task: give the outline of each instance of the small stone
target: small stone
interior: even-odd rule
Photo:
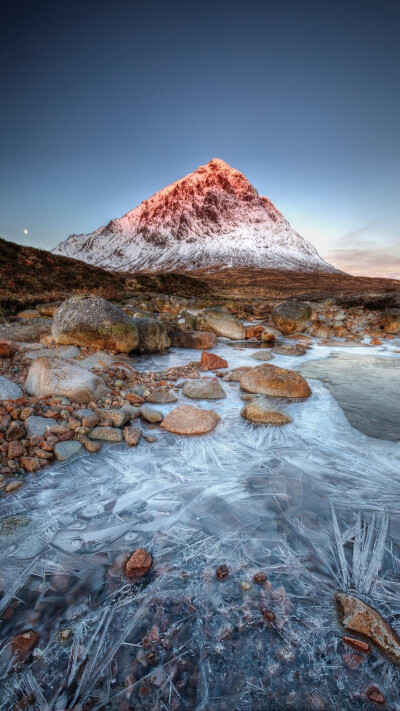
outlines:
[[[143,405],[140,410],[141,417],[145,420],[151,423],[157,423],[163,421],[164,417],[160,412],[150,407]]]
[[[65,642],[70,637],[72,633],[72,629],[71,628],[67,628],[62,630],[58,633],[58,638],[60,642]]]
[[[143,435],[144,439],[149,443],[153,443],[157,441],[157,438],[149,435]]]
[[[38,458],[36,457],[26,457],[24,456],[20,458],[21,466],[28,472],[34,472],[40,469],[40,463]]]
[[[12,493],[18,489],[23,485],[23,481],[19,480],[18,480],[11,482],[6,486],[4,491],[8,494]]]
[[[274,612],[268,609],[264,609],[262,612],[263,617],[266,622],[270,623],[274,623],[275,619],[275,615]]]
[[[122,409],[118,410],[112,410],[100,409],[96,412],[100,415],[100,417],[108,421],[111,421],[115,427],[122,427],[130,418],[129,413],[125,410]]]
[[[352,638],[347,636],[343,636],[342,639],[344,643],[359,651],[366,653],[370,653],[370,648],[369,644],[366,643],[357,639]]]
[[[226,564],[222,564],[217,568],[216,573],[216,577],[220,580],[222,580],[228,576],[229,572],[229,570]]]
[[[13,441],[8,444],[8,458],[11,459],[15,459],[20,457],[24,455],[26,455],[26,448],[22,445],[20,441],[16,440],[18,441]]]
[[[59,442],[54,445],[54,453],[56,457],[59,461],[65,461],[75,455],[79,453],[82,449],[82,445],[79,441],[71,440],[72,441]]]
[[[29,415],[25,421],[25,426],[28,437],[32,437],[36,435],[44,435],[48,427],[57,426],[57,422],[55,419],[42,417],[43,416]]]
[[[121,430],[117,428],[109,427],[95,427],[89,435],[90,440],[91,439],[112,442],[121,442],[123,438]]]
[[[147,402],[154,403],[162,404],[167,403],[172,403],[177,401],[176,396],[172,392],[164,390],[159,390],[161,391],[156,391],[150,394],[147,398]]]
[[[141,438],[142,432],[138,427],[128,426],[123,429],[123,435],[126,443],[130,446],[136,446]]]
[[[266,583],[267,578],[266,574],[263,572],[259,572],[253,576],[253,581],[257,584],[263,584],[265,581]]]
[[[380,704],[385,704],[386,700],[384,696],[380,691],[379,688],[373,685],[374,686],[369,687],[369,688],[366,693],[367,698],[375,703]]]
[[[16,421],[13,421],[7,430],[6,437],[6,441],[10,442],[23,439],[26,433],[24,425]]]
[[[126,563],[124,569],[125,573],[128,577],[141,578],[149,571],[152,566],[153,560],[152,555],[142,548],[137,548],[134,552],[130,557]]]
[[[212,353],[208,353],[203,350],[201,357],[200,365],[202,370],[214,370],[218,369],[227,368],[228,364],[226,360]]]
[[[29,651],[35,647],[38,643],[39,637],[38,633],[33,630],[29,630],[25,632],[18,635],[11,640],[12,645],[16,651],[20,651],[25,652]]]
[[[85,449],[91,453],[95,453],[99,451],[101,448],[101,442],[94,441],[85,436],[84,436],[80,438],[81,442],[85,448]]]
[[[244,591],[248,591],[252,589],[252,585],[245,581],[241,581],[240,584],[241,589]]]

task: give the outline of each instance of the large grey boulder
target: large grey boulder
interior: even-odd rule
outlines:
[[[236,340],[241,340],[245,339],[245,329],[241,321],[229,313],[221,309],[215,308],[216,309],[208,308],[197,314],[196,325],[197,330],[202,331],[209,331],[216,334],[217,336],[221,336]]]
[[[302,331],[306,327],[310,320],[312,315],[312,311],[311,306],[307,303],[290,299],[288,299],[275,307],[272,311],[271,315],[274,323],[283,334],[289,334]]]
[[[60,358],[41,357],[34,361],[29,369],[25,385],[28,394],[36,396],[45,396],[54,395],[66,397],[74,402],[85,404],[103,397],[110,392],[101,378],[90,371],[79,367],[76,363]]]
[[[5,400],[9,399],[13,400],[23,396],[23,393],[21,389],[17,384],[5,377],[0,376],[0,400],[5,399]]]
[[[138,341],[137,351],[144,353],[148,353],[162,351],[166,349],[172,344],[168,334],[168,325],[165,323],[157,319],[147,318],[135,318],[131,319],[137,329],[139,342]]]
[[[54,340],[59,344],[85,346],[128,353],[138,345],[139,338],[137,329],[132,319],[117,306],[100,297],[89,295],[78,295],[64,302],[54,313],[52,331]]]

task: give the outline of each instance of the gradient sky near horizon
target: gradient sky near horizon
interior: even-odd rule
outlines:
[[[354,274],[377,275],[400,272],[400,51],[399,47],[400,3],[384,0],[247,2],[142,2],[115,0],[24,1],[4,0],[1,13],[0,206],[0,237],[50,250],[70,234],[89,232],[128,211],[158,190],[217,156],[243,172],[261,194],[268,196],[297,230],[314,244],[322,256],[337,267]]]

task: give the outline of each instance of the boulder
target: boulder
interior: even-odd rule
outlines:
[[[15,383],[4,376],[0,376],[0,400],[15,400],[24,395],[20,387]]]
[[[311,390],[306,380],[296,372],[268,364],[265,364],[255,367],[243,374],[240,380],[240,385],[242,389],[248,392],[262,394],[273,397],[306,398],[311,395]]]
[[[100,297],[88,295],[78,295],[64,302],[54,313],[52,332],[54,340],[59,344],[85,346],[128,353],[138,345],[139,338],[137,329],[131,318],[124,313],[120,308]]]
[[[100,377],[70,361],[59,358],[42,357],[34,361],[30,367],[25,384],[28,394],[36,396],[44,396],[55,395],[69,398],[73,402],[84,404],[100,399],[110,392]]]
[[[136,327],[138,332],[138,343],[137,350],[142,353],[148,353],[162,351],[168,349],[171,344],[171,341],[168,334],[168,328],[167,324],[156,319],[148,318],[133,318],[132,321]]]
[[[203,351],[201,357],[200,366],[201,364],[201,369],[205,371],[210,370],[215,370],[229,367],[226,360],[213,353],[207,353]]]
[[[400,309],[396,308],[391,308],[383,312],[381,321],[383,328],[383,330],[387,333],[395,335],[400,334]]]
[[[283,425],[291,422],[291,418],[285,414],[276,409],[266,397],[261,395],[254,398],[244,406],[241,412],[242,417],[243,417],[249,421],[255,423],[277,425]]]
[[[50,319],[44,318],[37,318],[35,319],[25,319],[18,322],[0,325],[0,339],[12,340],[18,342],[35,343],[40,341],[41,336],[46,335],[51,333],[52,323]]]
[[[146,399],[146,402],[162,404],[172,403],[177,401],[176,397],[171,391],[165,390],[153,391]]]
[[[251,367],[247,366],[242,366],[235,369],[233,369],[224,375],[222,379],[225,382],[240,382],[240,379],[243,373],[249,371],[247,370],[251,370]]]
[[[274,307],[271,315],[274,323],[281,332],[285,334],[288,334],[302,331],[311,319],[312,311],[311,306],[307,303],[290,299],[289,299]]]
[[[241,321],[229,313],[221,309],[216,309],[208,308],[197,314],[196,325],[197,330],[204,331],[209,331],[219,336],[227,337],[227,338],[235,340],[241,340],[245,339],[246,335],[245,329]]]
[[[185,330],[174,330],[171,334],[171,344],[173,347],[186,348],[205,350],[213,348],[217,345],[217,336],[213,333],[207,331]]]
[[[187,381],[183,387],[182,394],[187,397],[197,399],[221,399],[227,397],[225,392],[217,380],[205,379],[200,379],[196,380]]]
[[[204,434],[214,430],[220,419],[217,413],[212,410],[206,410],[187,405],[178,406],[166,416],[161,424],[161,428],[173,433],[187,436]]]

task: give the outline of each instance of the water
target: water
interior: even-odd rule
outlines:
[[[333,596],[334,590],[348,590],[375,607],[400,633],[400,445],[370,438],[353,428],[327,389],[318,380],[309,381],[314,394],[306,401],[279,405],[293,417],[293,423],[282,428],[255,426],[240,418],[242,403],[238,384],[222,383],[228,397],[222,401],[193,403],[216,410],[222,418],[215,432],[200,438],[183,438],[158,430],[149,430],[158,440],[130,449],[123,445],[108,445],[97,455],[83,455],[68,464],[56,464],[28,478],[25,487],[1,503],[0,516],[27,516],[29,523],[2,538],[1,569],[2,602],[1,711],[9,710],[22,697],[33,694],[35,702],[29,707],[46,711],[122,709],[238,711],[291,709],[376,709],[364,692],[373,683],[386,695],[386,708],[399,710],[400,669],[375,649],[362,659],[342,642]],[[134,585],[127,583],[122,572],[124,556],[140,545],[154,554],[153,572]],[[41,634],[39,645],[20,667],[11,659],[9,638],[32,627]],[[175,349],[165,356],[140,358],[137,368],[157,370],[198,359],[199,352]],[[230,367],[259,364],[248,349],[239,350],[220,343],[215,351],[227,359]],[[288,367],[338,350],[316,346],[302,358],[275,356],[273,363]],[[229,567],[229,577],[218,582],[214,570],[223,562]],[[265,571],[269,582],[263,586],[252,583],[257,571]],[[374,350],[374,354],[394,358],[394,346]],[[353,356],[371,355],[371,349],[361,347],[351,350]],[[273,610],[275,622],[266,622],[262,613]],[[59,641],[60,630],[68,630],[65,641]],[[166,413],[175,405],[155,406]],[[244,590],[240,582],[253,586]]]

